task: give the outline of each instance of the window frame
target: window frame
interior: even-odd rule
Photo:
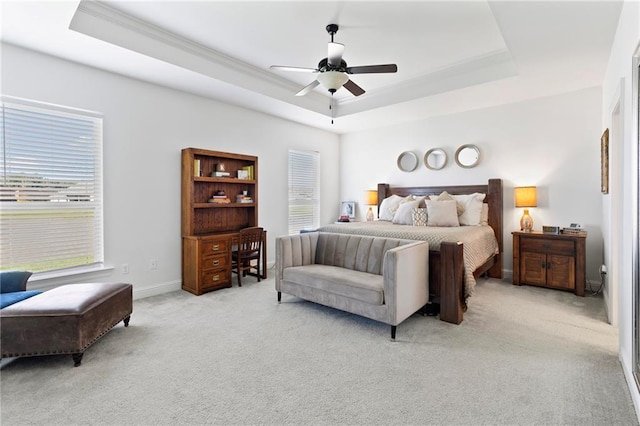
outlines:
[[[32,281],[108,269],[104,265],[104,233],[103,114],[97,112],[9,96],[1,95],[0,100],[0,199],[0,224],[3,232],[0,254],[0,270],[26,269],[34,271]],[[39,245],[55,247],[52,242],[86,245],[74,253],[60,256],[62,250],[50,250],[51,256],[42,253],[23,255],[16,253],[29,247]],[[30,238],[18,231],[19,223],[3,219],[2,212],[25,214],[41,231],[37,239]],[[72,225],[82,222],[84,232],[55,237],[54,232],[70,225],[62,225],[60,217],[65,215],[75,215]],[[19,202],[18,194],[14,200],[9,197],[17,179],[23,173],[33,180],[27,179],[27,202]],[[51,183],[63,180],[62,175],[68,185],[64,189]],[[42,226],[42,221],[33,218],[37,215],[45,215],[49,223]],[[59,217],[56,225],[52,220],[52,214]],[[19,123],[22,117],[32,121]],[[23,240],[24,244],[17,245],[16,240]],[[33,164],[22,166],[27,160]],[[52,151],[41,151],[42,146]]]
[[[304,230],[312,230],[317,229],[320,225],[320,153],[316,151],[295,149],[289,149],[288,154],[288,235],[296,234]],[[311,208],[311,214],[292,214],[292,209],[304,209],[308,211],[309,207]],[[299,196],[306,193],[308,196]],[[305,173],[300,174],[301,170]],[[303,164],[299,164],[302,160]],[[298,189],[294,189],[297,185]]]

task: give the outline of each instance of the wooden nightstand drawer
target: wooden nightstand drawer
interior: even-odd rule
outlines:
[[[520,250],[524,251],[551,254],[556,254],[560,255],[573,256],[575,253],[575,245],[573,241],[567,240],[557,240],[538,238],[522,238],[520,242]]]
[[[513,283],[517,285],[526,284],[573,291],[579,296],[584,296],[586,281],[586,235],[551,235],[538,232],[517,232],[512,232],[513,238]]]

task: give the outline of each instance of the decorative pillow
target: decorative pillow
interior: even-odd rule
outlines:
[[[489,206],[487,203],[483,203],[482,206],[480,225],[488,225],[489,211]]]
[[[440,201],[426,200],[427,212],[427,226],[455,227],[459,226],[458,217],[456,207],[457,204],[455,200],[448,200]]]
[[[463,213],[459,215],[459,221],[460,225],[480,225],[483,201],[486,195],[482,193],[472,193],[474,194],[462,195],[454,195],[452,196],[458,204],[463,206]]]
[[[404,199],[404,198],[397,195],[392,195],[384,199],[380,205],[379,220],[388,221],[392,221],[395,213],[399,205]]]
[[[413,226],[427,226],[427,209],[425,208],[414,208],[412,211],[412,216]]]
[[[454,200],[455,201],[456,199],[446,191],[443,191],[440,195],[435,198],[438,201]],[[458,203],[456,206],[457,213],[458,217],[464,213],[464,207],[463,205]]]
[[[424,200],[421,197],[411,201],[406,201],[401,202],[393,218],[392,222],[395,224],[409,225],[413,225],[412,212],[414,208],[418,208],[420,203]]]

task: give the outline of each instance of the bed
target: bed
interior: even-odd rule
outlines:
[[[502,279],[503,229],[503,196],[501,179],[489,179],[487,184],[472,185],[418,187],[393,187],[386,183],[378,184],[378,212],[383,200],[393,195],[404,197],[409,195],[420,196],[436,196],[445,191],[450,194],[461,195],[480,193],[486,194],[483,201],[488,207],[487,225],[451,227],[446,228],[425,226],[399,225],[384,221],[342,223],[323,226],[318,230],[327,232],[411,239],[428,241],[430,246],[429,257],[429,284],[430,300],[432,304],[439,307],[440,319],[447,322],[458,324],[462,322],[468,299],[472,296],[477,278],[482,275]]]

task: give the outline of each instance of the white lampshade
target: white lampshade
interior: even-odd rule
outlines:
[[[318,74],[317,79],[325,88],[331,92],[335,92],[344,84],[350,79],[345,73],[336,71],[326,71]]]

